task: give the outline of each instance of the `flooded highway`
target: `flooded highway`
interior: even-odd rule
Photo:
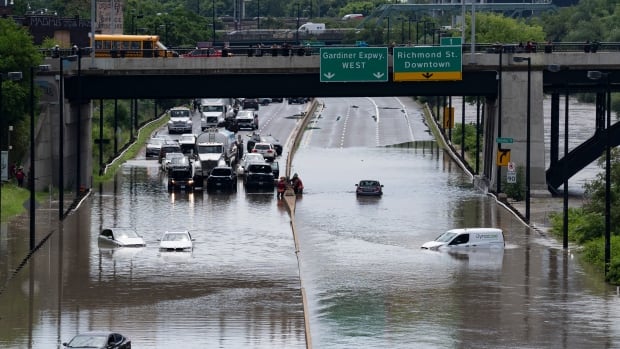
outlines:
[[[93,189],[91,197],[61,225],[54,224],[55,210],[47,221],[39,219],[38,231],[55,231],[34,257],[13,275],[28,248],[24,221],[12,223],[0,238],[0,265],[4,287],[0,296],[0,348],[58,348],[78,332],[109,328],[130,337],[134,348],[305,348],[308,335],[316,348],[620,348],[620,300],[615,290],[584,270],[573,251],[563,252],[561,244],[524,226],[517,218],[471,185],[471,179],[431,140],[415,104],[403,98],[326,99],[320,117],[308,127],[293,163],[293,171],[299,173],[305,184],[304,195],[297,198],[295,222],[300,251],[296,254],[288,212],[273,191],[246,191],[240,181],[237,192],[169,193],[157,161],[138,157],[122,166],[114,181]],[[450,254],[424,250],[419,247],[448,228],[476,226],[500,227],[505,231],[507,245],[504,251]],[[127,227],[136,229],[146,241],[146,248],[99,249],[97,234],[105,227]],[[196,240],[193,252],[159,252],[158,240],[165,230],[189,230]],[[297,106],[272,106],[277,115],[263,132],[274,132],[283,142],[297,120],[287,118]],[[354,185],[361,179],[380,179],[385,188],[382,198],[356,198]],[[304,323],[302,289],[308,298],[309,325]]]

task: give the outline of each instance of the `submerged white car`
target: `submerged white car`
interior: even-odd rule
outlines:
[[[142,247],[146,246],[144,239],[135,232],[134,230],[126,228],[106,228],[108,229],[103,229],[98,238],[98,242],[101,247]]]
[[[162,236],[160,240],[160,251],[191,251],[193,248],[193,239],[189,231],[166,231]]]
[[[463,229],[452,229],[443,233],[434,240],[427,242],[422,245],[423,249],[435,250],[446,249],[480,248],[504,248],[505,244],[503,232],[501,229],[495,228],[465,228]]]

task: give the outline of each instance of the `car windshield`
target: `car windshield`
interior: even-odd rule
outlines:
[[[162,241],[188,241],[189,239],[188,235],[185,233],[168,233],[163,236]]]
[[[365,180],[367,181],[361,181],[359,185],[359,186],[364,187],[372,187],[379,186],[379,183],[376,181],[371,181]]]
[[[116,239],[125,238],[138,238],[139,236],[137,233],[132,230],[115,230],[114,233],[114,235]]]
[[[198,147],[198,153],[202,154],[209,153],[215,153],[215,154],[224,152],[223,151],[223,149],[221,145],[203,145]]]
[[[67,347],[72,348],[101,348],[107,345],[108,335],[104,334],[84,334],[82,335],[77,335],[68,343]]]
[[[272,170],[271,165],[251,165],[249,169],[250,172],[259,173],[272,173]]]
[[[211,171],[211,175],[216,176],[227,176],[231,175],[232,172],[231,169],[221,168],[215,168]]]
[[[160,138],[151,138],[148,142],[149,145],[160,146],[165,142],[165,140]]]
[[[271,148],[268,144],[256,144],[254,148],[258,150],[267,150]]]
[[[253,118],[254,114],[252,111],[239,111],[237,115],[237,117],[252,118]]]
[[[192,135],[182,135],[180,139],[181,142],[195,142],[195,137]]]
[[[181,153],[181,149],[179,145],[164,145],[166,146],[162,146],[162,150],[166,153],[172,153],[174,152]]]
[[[445,232],[435,239],[435,241],[442,242],[449,242],[453,237],[457,235],[456,233],[450,232]]]
[[[203,112],[222,112],[224,108],[222,105],[206,105],[208,106],[203,106],[202,109]]]
[[[172,117],[189,117],[190,115],[190,111],[188,110],[171,110],[170,115]]]
[[[174,152],[172,153],[168,152],[170,153],[166,153],[166,159],[171,161],[172,162],[176,163],[182,161],[181,159],[185,157],[186,156],[182,153],[178,153]]]

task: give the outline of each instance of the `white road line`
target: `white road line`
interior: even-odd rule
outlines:
[[[407,108],[406,107],[398,97],[395,97],[401,106],[403,111],[404,111],[404,116],[406,120],[408,127],[410,135],[412,141],[416,141],[412,130],[410,120],[408,114]]]
[[[376,119],[375,117],[376,124],[376,128],[375,132],[376,136],[376,146],[380,146],[379,124],[380,122],[379,109],[373,98],[367,97],[368,100],[374,105],[375,109],[375,113]]]
[[[350,104],[348,108],[343,122],[343,126],[340,143],[340,148],[343,148],[344,146],[345,137],[346,133],[347,125],[349,119],[351,108]]]

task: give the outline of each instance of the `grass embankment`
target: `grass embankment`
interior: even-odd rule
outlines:
[[[126,161],[133,158],[137,155],[153,133],[163,127],[167,122],[168,118],[164,117],[160,117],[160,118],[146,125],[138,131],[138,135],[134,142],[126,148],[127,149],[111,162],[107,168],[104,174],[100,176],[99,175],[98,155],[93,152],[93,181],[96,183],[104,182],[112,179],[118,169]]]
[[[30,198],[30,191],[23,187],[18,187],[12,180],[2,185],[1,200],[2,198],[1,207],[0,221],[5,222],[12,217],[20,215],[26,212],[28,207],[27,204]],[[46,198],[49,194],[42,192],[35,193],[35,198],[37,202],[40,202]]]

